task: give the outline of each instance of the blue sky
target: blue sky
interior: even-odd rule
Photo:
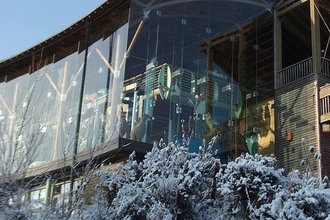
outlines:
[[[54,1],[46,0],[0,0],[0,60],[3,60],[20,53],[59,32],[66,28],[78,20],[86,15],[105,1],[103,0],[58,0]]]

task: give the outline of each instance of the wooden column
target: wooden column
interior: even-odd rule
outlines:
[[[275,9],[273,14],[274,16],[274,87],[276,90],[278,83],[278,75],[277,77],[278,72],[282,69],[282,24],[281,19],[282,18],[278,17],[278,13],[277,9]]]
[[[319,16],[316,7],[320,6],[319,5],[318,0],[310,0],[310,9],[311,29],[311,37],[312,51],[313,69],[313,73],[319,73],[321,70],[321,49],[320,30],[320,25]]]
[[[316,7],[319,7],[319,3],[318,0],[310,0],[310,9],[311,31],[311,36],[312,52],[313,72],[315,76],[315,97],[314,95],[315,101],[316,123],[317,146],[317,151],[322,154],[320,145],[321,143],[320,139],[321,137],[320,114],[319,101],[319,93],[318,74],[320,73],[321,69],[321,48],[320,31],[320,27],[319,16]],[[322,171],[321,160],[318,160],[318,172],[319,180],[321,183],[322,179]]]

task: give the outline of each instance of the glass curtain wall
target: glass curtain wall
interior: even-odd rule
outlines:
[[[1,139],[5,146],[1,148],[0,161],[14,161],[10,163],[3,163],[0,169],[19,170],[21,166],[32,168],[51,161],[59,160],[72,155],[75,147],[79,153],[92,149],[111,139],[118,138],[118,108],[124,75],[125,58],[128,25],[126,24],[108,36],[104,36],[90,45],[87,50],[80,47],[86,42],[76,42],[76,52],[72,53],[61,59],[56,58],[62,55],[54,53],[50,60],[46,60],[44,65],[40,63],[41,68],[35,71],[30,68],[31,71],[20,77],[0,84],[0,119]],[[83,96],[81,105],[78,103],[82,94]],[[82,89],[82,80],[86,82]],[[76,131],[79,131],[77,142],[77,138]],[[85,79],[82,78],[85,70]]]
[[[242,30],[234,29],[228,33],[230,37],[223,36],[217,36],[213,40],[218,42],[211,46],[212,66],[212,83],[208,86],[214,88],[211,96],[213,100],[210,108],[213,113],[213,120],[218,122],[216,128],[221,135],[220,142],[227,143],[232,143],[233,151],[233,155],[237,155],[246,148],[251,154],[260,153],[274,156],[274,143],[275,139],[274,128],[274,95],[273,64],[272,21],[270,16],[264,16],[252,20],[248,26],[244,26]]]
[[[134,41],[127,62],[121,109],[121,127],[120,136],[139,141],[151,143],[158,142],[161,138],[167,142],[178,142],[187,145],[191,151],[196,152],[204,139],[209,140],[218,134],[217,144],[220,153],[226,156],[234,147],[233,143],[242,143],[244,152],[248,150],[244,136],[245,128],[241,128],[237,118],[242,117],[245,103],[245,95],[237,76],[238,62],[237,55],[237,41],[233,40],[223,53],[227,58],[217,57],[211,45],[216,45],[217,36],[225,35],[229,39],[225,34],[232,29],[238,29],[244,24],[264,12],[267,7],[267,1],[177,1],[161,2],[163,1],[133,0],[131,6],[129,37],[129,42]]]

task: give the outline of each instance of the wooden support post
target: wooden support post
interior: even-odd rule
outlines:
[[[278,15],[277,9],[275,9],[273,15],[274,13],[274,88],[276,89],[278,85],[278,79],[279,79],[277,75],[278,73],[282,68],[282,24],[281,19]]]
[[[320,32],[320,28],[319,15],[317,14],[316,7],[319,7],[319,3],[318,0],[310,0],[310,12],[311,26],[312,56],[313,68],[313,72],[315,76],[315,101],[316,123],[317,146],[317,148],[318,152],[321,153],[321,132],[319,102],[319,91],[318,76],[321,70],[321,51]],[[319,180],[321,183],[322,179],[322,171],[321,160],[318,160],[318,172]]]
[[[310,8],[311,28],[311,35],[312,53],[313,69],[313,73],[320,73],[321,69],[321,49],[320,30],[320,24],[319,17],[318,13],[316,9],[319,5],[318,0],[310,0]]]

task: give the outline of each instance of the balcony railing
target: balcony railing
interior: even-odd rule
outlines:
[[[309,75],[313,73],[313,67],[312,58],[308,58],[306,59],[301,61],[285,68],[279,71],[277,75],[277,88],[281,87],[299,79]],[[327,75],[330,76],[330,59],[325,58],[321,58],[321,74]]]
[[[330,121],[330,84],[326,84],[325,86],[320,87],[320,114],[321,114],[320,118],[320,122],[323,123],[329,121]]]
[[[320,103],[320,122],[322,123],[329,122],[330,120],[330,84],[323,85],[325,86],[320,87],[320,97],[319,95]],[[330,76],[330,60],[326,58],[323,58],[321,62],[321,73],[325,75]]]
[[[321,72],[322,74],[330,76],[330,59],[324,58],[322,58],[321,63]]]
[[[284,86],[290,83],[309,75],[313,73],[313,65],[312,58],[309,58],[290,66],[285,68],[278,72],[277,76],[277,88]],[[330,83],[320,87],[319,95],[320,105],[320,123],[330,122]],[[320,73],[323,75],[330,76],[330,59],[325,58],[321,58],[321,69]]]
[[[304,77],[307,76],[312,73],[312,58],[309,58],[285,68],[278,72],[277,77],[277,87],[280,87]]]

